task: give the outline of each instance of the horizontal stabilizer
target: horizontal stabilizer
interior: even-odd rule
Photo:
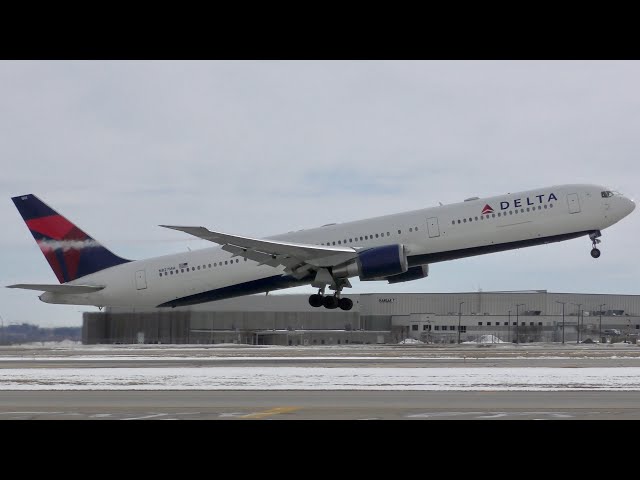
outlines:
[[[17,284],[8,286],[6,288],[16,288],[50,292],[58,294],[79,294],[96,292],[105,288],[104,286],[78,285],[56,284]]]

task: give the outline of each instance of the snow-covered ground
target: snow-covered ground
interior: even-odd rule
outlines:
[[[368,368],[284,367],[219,367],[151,368],[58,368],[8,369],[0,370],[0,390],[431,390],[488,390],[495,391],[516,390],[535,391],[586,390],[640,391],[640,367],[594,368],[407,368]]]

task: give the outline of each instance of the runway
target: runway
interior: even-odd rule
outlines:
[[[75,346],[63,348],[40,346],[0,348],[0,419],[120,419],[124,420],[167,419],[267,420],[330,419],[430,420],[445,419],[640,419],[640,348],[635,345],[517,345],[436,347],[390,346],[297,347],[203,346]]]
[[[0,399],[0,419],[49,419],[172,420],[378,420],[526,420],[567,420],[571,419],[594,420],[599,419],[640,420],[640,392],[440,392],[352,391],[181,391],[84,391],[68,392],[34,391],[18,392],[1,392]]]

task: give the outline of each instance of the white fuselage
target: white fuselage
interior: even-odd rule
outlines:
[[[600,185],[572,184],[561,185],[463,202],[287,233],[269,239],[309,244],[354,247],[374,247],[393,244],[404,244],[410,266],[418,265],[569,239],[607,228],[630,213],[636,204],[617,192],[607,198],[601,194],[608,189]],[[217,247],[174,254],[126,263],[71,281],[71,285],[105,285],[104,289],[94,293],[63,295],[47,292],[39,296],[44,302],[103,306],[153,307],[186,298],[197,298],[206,301],[268,291],[311,283],[312,278],[295,279],[285,274],[283,267],[275,268],[233,255]]]

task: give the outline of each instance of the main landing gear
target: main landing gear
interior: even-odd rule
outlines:
[[[590,253],[593,258],[599,258],[601,254],[600,250],[596,247],[596,245],[602,242],[597,238],[601,236],[601,232],[600,231],[596,231],[589,234],[589,237],[592,241],[592,249]]]
[[[334,309],[339,308],[346,311],[351,310],[353,306],[353,301],[347,297],[339,297],[340,291],[336,291],[335,295],[324,295],[324,289],[320,289],[318,293],[310,296],[309,299],[309,303],[312,307],[317,308],[323,306],[328,309]]]

